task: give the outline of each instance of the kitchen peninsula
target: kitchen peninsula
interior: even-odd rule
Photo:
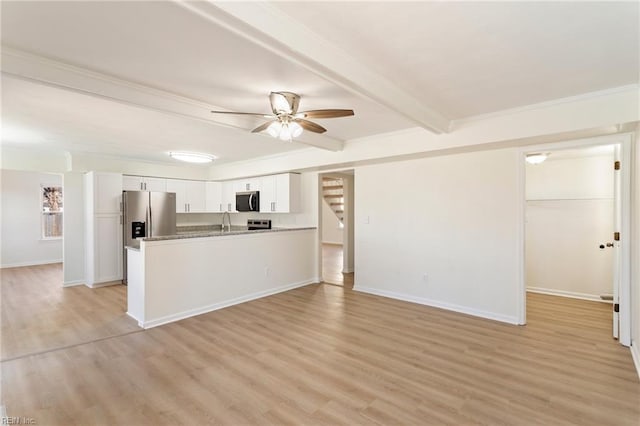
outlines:
[[[317,246],[317,228],[279,228],[267,230],[250,230],[236,228],[225,232],[219,231],[189,233],[170,236],[146,238],[141,240],[139,249],[128,247],[127,252],[128,266],[128,315],[136,319],[141,328],[149,328],[320,281],[316,268]]]

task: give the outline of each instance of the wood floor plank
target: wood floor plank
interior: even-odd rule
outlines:
[[[353,291],[349,286],[312,285],[133,334],[119,322],[117,289],[95,305],[101,312],[91,325],[90,309],[85,307],[65,318],[53,312],[51,298],[57,298],[57,309],[65,309],[68,303],[92,303],[94,295],[75,292],[62,296],[51,290],[50,296],[29,302],[31,310],[43,306],[42,317],[54,320],[49,326],[35,326],[14,310],[21,308],[20,296],[12,295],[16,283],[42,279],[45,271],[37,268],[10,271],[8,285],[3,284],[3,335],[9,346],[2,354],[19,354],[27,349],[36,353],[1,361],[2,402],[10,415],[33,417],[40,424],[62,425],[165,424],[383,425],[466,424],[545,425],[640,425],[640,385],[629,352],[610,337],[610,305],[535,294],[528,295],[528,326],[520,327]],[[69,337],[81,338],[77,344],[40,354],[38,349],[75,340]],[[27,343],[16,342],[16,331],[34,334],[25,336]],[[68,321],[86,321],[80,327],[68,326]],[[107,324],[109,315],[114,319],[114,327]]]

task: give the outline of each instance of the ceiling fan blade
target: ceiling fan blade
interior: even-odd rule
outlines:
[[[278,120],[271,120],[259,126],[252,130],[252,133],[257,133],[262,131],[266,129],[273,123],[277,121]]]
[[[297,114],[296,113],[296,117],[303,118],[313,118],[318,119],[333,118],[350,116],[354,116],[354,111],[349,109],[323,109],[321,110],[316,110],[304,111]]]
[[[269,97],[272,110],[275,115],[284,114],[295,114],[298,109],[300,97],[296,94],[291,92],[271,92]]]
[[[241,112],[221,111],[211,111],[211,113],[220,114],[244,115],[257,116],[257,117],[268,118],[274,118],[274,116],[270,114],[256,113]]]
[[[294,119],[293,121],[298,123],[300,126],[306,130],[317,133],[322,133],[327,132],[325,128],[313,122],[304,119],[298,118],[300,119]]]

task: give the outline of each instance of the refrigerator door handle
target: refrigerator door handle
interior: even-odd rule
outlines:
[[[148,237],[152,237],[152,214],[150,206],[148,206],[147,209],[146,213],[147,219],[147,231],[145,236]]]

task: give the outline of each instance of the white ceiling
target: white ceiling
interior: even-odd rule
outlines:
[[[252,40],[245,24],[225,25],[172,2],[2,2],[2,44],[5,49],[28,53],[57,61],[43,61],[63,84],[45,85],[23,69],[2,76],[2,145],[101,153],[154,161],[168,161],[166,151],[179,149],[206,152],[220,156],[220,162],[231,162],[309,147],[300,143],[287,144],[266,136],[247,132],[261,121],[212,117],[206,112],[211,108],[268,113],[268,93],[273,90],[287,90],[302,94],[301,109],[354,108],[356,117],[317,121],[328,129],[327,138],[305,135],[318,146],[416,126],[416,120],[401,108],[393,110],[370,93],[407,95],[409,99],[451,120],[624,85],[638,83],[638,3],[550,3],[372,2],[278,2],[267,5],[276,12],[284,13],[325,41],[323,54],[344,53],[379,75],[384,87],[359,87],[334,76],[339,72],[301,59],[313,56],[313,50],[289,52],[286,56],[273,47],[278,40],[272,33]],[[139,88],[154,88],[167,103],[175,97],[192,103],[192,114],[167,113],[164,108],[131,101]],[[67,90],[70,74],[64,64],[95,72],[81,90]],[[105,96],[101,83],[116,81],[117,95]],[[258,4],[244,4],[260,13]],[[288,35],[304,37],[292,29]]]

